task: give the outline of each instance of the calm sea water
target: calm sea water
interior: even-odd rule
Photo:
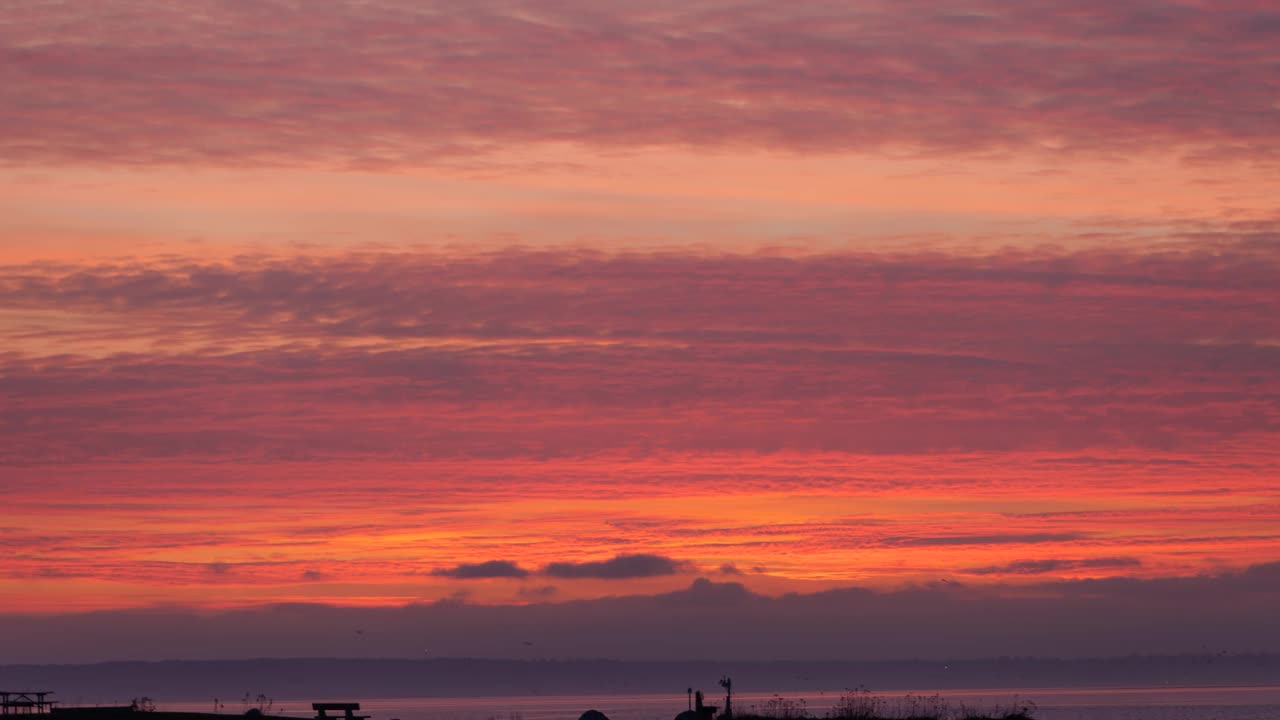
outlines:
[[[1263,687],[1215,688],[1152,687],[1126,688],[917,690],[908,692],[918,696],[939,695],[950,703],[985,709],[1035,703],[1034,717],[1044,720],[1280,720],[1280,686]],[[359,700],[363,713],[372,715],[372,720],[575,720],[585,709],[599,709],[612,720],[670,720],[687,705],[685,695],[609,695],[397,698],[393,699],[337,698],[342,701]],[[786,699],[803,700],[810,715],[820,716],[840,698],[842,691],[814,691],[783,694]],[[302,716],[311,714],[310,700],[275,700],[272,712]],[[744,710],[772,699],[774,694],[735,694],[735,709]],[[210,703],[165,703],[158,709],[210,711]],[[890,707],[909,691],[882,693]],[[228,702],[222,712],[232,718],[241,709]]]

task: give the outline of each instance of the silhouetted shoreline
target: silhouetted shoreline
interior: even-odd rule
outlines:
[[[743,712],[731,713],[728,697],[723,706],[704,706],[702,692],[697,693],[697,707],[673,714],[676,720],[1032,720],[1035,708],[1034,703],[1017,701],[989,707],[967,705],[947,700],[939,695],[923,696],[910,694],[899,697],[883,696],[864,689],[845,692],[835,705],[820,713],[810,711],[804,700],[775,696],[763,702],[750,705]],[[345,720],[386,720],[359,713],[360,703],[312,703],[318,714],[306,716],[297,713],[274,714],[262,704],[242,712],[205,712],[158,710],[150,697],[143,697],[128,705],[96,706],[42,707],[40,712],[11,713],[6,705],[4,716],[31,720],[343,720],[343,716],[327,715],[321,708],[341,705],[346,710]],[[607,715],[593,709],[580,714],[579,720],[609,720]],[[659,714],[653,720],[668,720]],[[508,720],[520,717],[518,713],[509,716]]]

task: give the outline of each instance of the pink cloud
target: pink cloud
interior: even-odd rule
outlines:
[[[978,567],[982,582],[1034,575],[1174,574],[1268,560],[1277,519],[1273,482],[1277,468],[1280,273],[1270,226],[1199,228],[1197,238],[1114,250],[1013,250],[978,256],[936,252],[779,255],[509,250],[501,253],[354,254],[336,257],[141,260],[114,264],[31,264],[0,267],[0,310],[32,319],[0,330],[0,479],[16,518],[46,518],[40,526],[10,525],[0,542],[17,559],[0,583],[109,581],[180,601],[205,588],[221,599],[329,592],[341,602],[363,585],[389,599],[434,598],[453,581],[430,572],[500,560],[534,570],[554,562],[599,563],[610,557],[678,558],[706,571],[730,561],[782,569],[743,577],[743,583],[777,583],[788,571],[837,579],[850,571],[929,579]],[[744,505],[718,517],[680,504],[691,498]],[[557,585],[565,598],[591,596],[600,577]],[[1076,515],[1053,512],[1066,494],[1083,502]],[[1138,558],[1141,566],[1107,565],[1106,558]],[[675,582],[657,574],[616,583]]]
[[[113,3],[110,10],[81,4],[46,4],[0,26],[0,103],[11,109],[0,122],[0,156],[10,163],[422,166],[526,143],[569,142],[609,148],[662,145],[772,148],[803,152],[907,147],[930,152],[960,153],[1047,148],[1059,153],[1192,149],[1198,157],[1274,159],[1277,149],[1277,14],[1250,2],[1054,1],[1025,7],[987,0],[949,11],[931,3],[688,4],[508,3],[358,3],[329,0],[300,8],[232,2],[209,6]]]
[[[410,255],[48,268],[15,266],[0,272],[0,304],[13,309],[54,310],[80,319],[36,338],[74,352],[116,335],[150,343],[157,351],[100,357],[10,355],[4,362],[5,453],[28,461],[195,456],[270,459],[327,457],[556,456],[635,451],[835,451],[888,453],[961,450],[1183,449],[1277,432],[1276,377],[1280,274],[1269,248],[1239,244],[1208,253],[1190,247],[1160,250],[1019,253],[982,257],[931,255],[838,255],[795,258],[517,251],[491,256]],[[10,344],[20,348],[33,341],[25,329]]]

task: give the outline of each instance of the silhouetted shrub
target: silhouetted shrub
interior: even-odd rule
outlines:
[[[803,720],[810,717],[807,712],[805,700],[785,698],[776,695],[762,704],[749,706],[746,715],[740,713],[736,714],[736,718],[751,717],[756,717],[768,720]]]
[[[884,716],[884,704],[882,699],[871,694],[870,690],[860,686],[846,692],[827,713],[827,717],[833,720],[873,720]]]
[[[1016,697],[1009,706],[998,706],[988,709],[973,708],[963,704],[953,705],[939,695],[923,696],[911,694],[902,697],[888,699],[874,695],[863,686],[846,692],[826,714],[827,720],[1031,720],[1035,708],[1034,703],[1019,701]]]

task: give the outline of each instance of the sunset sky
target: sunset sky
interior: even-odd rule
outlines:
[[[122,618],[219,623],[227,637],[262,637],[261,617],[288,607],[308,615],[297,627],[386,622],[384,645],[243,644],[200,649],[213,656],[419,653],[426,639],[398,640],[431,613],[496,613],[531,631],[552,614],[622,618],[593,654],[647,657],[659,652],[622,626],[659,622],[666,601],[751,608],[753,622],[789,627],[812,609],[904,631],[914,622],[893,600],[964,623],[962,608],[1016,603],[1036,654],[1280,649],[1280,634],[1249,626],[1280,600],[1280,14],[1265,0],[797,0],[447,0],[9,0],[0,18],[0,629],[82,627],[109,634]],[[107,651],[80,635],[0,648],[0,661],[190,656],[180,641]],[[983,655],[983,647],[935,636],[917,646],[887,638],[880,655]],[[1113,642],[1155,596],[1169,606],[1122,647]],[[1180,641],[1168,632],[1205,612],[1222,621]],[[1098,620],[1085,632],[1050,632],[1066,613]],[[521,657],[495,630],[482,654]],[[461,654],[462,638],[436,645]]]

